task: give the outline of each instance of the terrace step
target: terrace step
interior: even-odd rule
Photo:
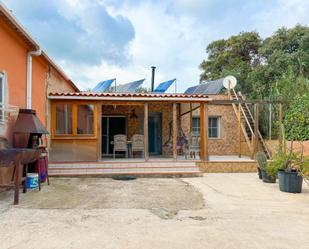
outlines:
[[[202,174],[199,169],[194,162],[128,162],[121,162],[117,163],[49,163],[49,175],[52,176],[104,176],[127,175],[150,176],[193,176],[201,176]]]

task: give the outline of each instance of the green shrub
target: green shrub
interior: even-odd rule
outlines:
[[[279,170],[286,170],[290,165],[292,159],[295,159],[296,155],[296,154],[293,153],[289,154],[281,150],[278,150],[277,154],[274,155],[271,161],[268,162],[266,169],[266,171],[269,176],[276,177]]]
[[[295,140],[302,141],[309,140],[309,95],[307,95],[300,97],[296,97],[292,103],[291,104],[286,113],[284,123],[285,123],[285,127],[286,137],[288,140]]]

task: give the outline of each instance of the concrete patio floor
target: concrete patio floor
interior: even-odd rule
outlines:
[[[189,178],[169,178],[163,179],[145,178],[129,181],[120,181],[104,178],[52,178],[50,187],[45,186],[42,192],[32,192],[22,195],[21,204],[15,207],[11,205],[13,198],[12,193],[4,192],[0,193],[0,248],[127,248],[265,248],[309,248],[309,188],[305,183],[302,194],[291,194],[279,192],[278,184],[266,184],[258,180],[256,174],[207,174],[203,177]]]

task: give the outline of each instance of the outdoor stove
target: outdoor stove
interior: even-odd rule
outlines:
[[[0,139],[0,186],[8,189],[12,188],[15,189],[14,200],[14,204],[18,204],[19,200],[19,188],[21,183],[23,186],[24,194],[27,190],[26,185],[26,179],[28,171],[28,166],[35,165],[33,170],[39,174],[39,190],[41,187],[41,180],[42,172],[45,173],[45,177],[48,181],[48,167],[47,154],[45,149],[42,145],[42,135],[47,133],[47,131],[36,116],[36,112],[33,110],[20,109],[18,117],[13,132],[13,146],[9,143],[7,139],[2,137]]]
[[[47,133],[47,131],[36,115],[36,111],[29,109],[20,109],[13,131],[13,148],[28,148],[37,149],[43,147],[42,139],[42,135]]]
[[[13,131],[13,147],[16,148],[23,149],[29,156],[25,158],[22,162],[22,164],[26,165],[25,169],[27,174],[29,169],[30,172],[35,172],[39,174],[39,189],[41,189],[41,182],[45,182],[46,177],[49,185],[48,172],[48,164],[46,147],[43,143],[42,136],[48,133],[46,129],[36,115],[36,111],[31,109],[20,109]]]

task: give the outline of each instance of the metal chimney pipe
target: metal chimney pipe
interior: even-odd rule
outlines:
[[[155,75],[155,71],[156,67],[154,66],[151,67],[152,71],[151,86],[151,92],[155,91],[154,90],[154,85]]]

